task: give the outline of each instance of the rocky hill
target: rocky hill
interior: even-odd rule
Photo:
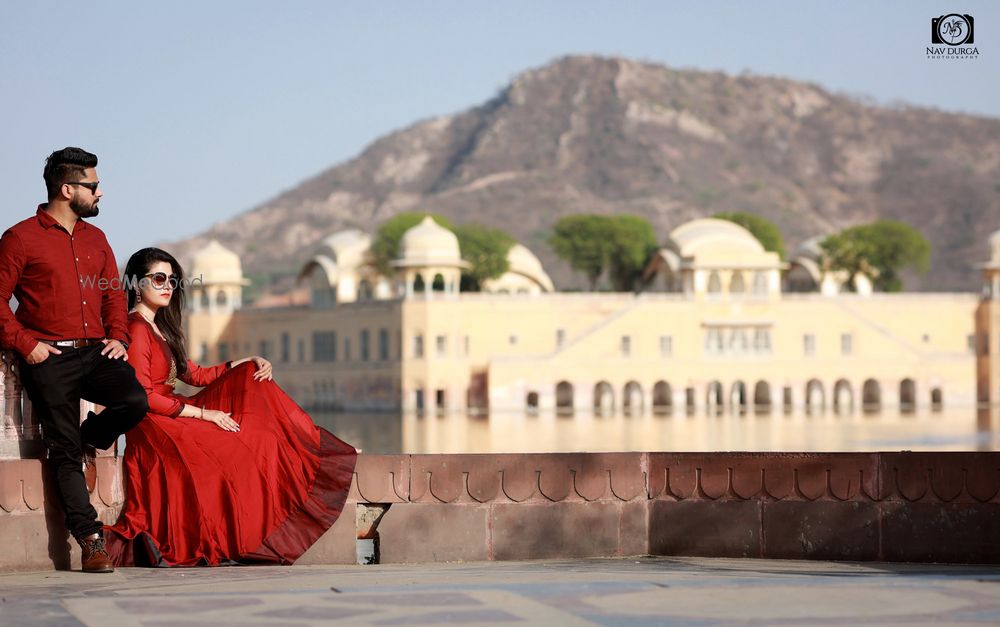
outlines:
[[[252,209],[187,240],[166,245],[184,258],[214,236],[241,255],[246,273],[267,289],[287,290],[297,269],[326,234],[352,225],[373,232],[379,223],[402,210],[434,211],[461,223],[476,222],[504,228],[537,253],[560,289],[583,288],[584,280],[555,258],[545,242],[552,224],[563,215],[585,212],[641,214],[650,220],[663,238],[682,221],[720,211],[749,211],[766,217],[781,227],[789,250],[808,237],[877,218],[899,219],[920,229],[933,243],[932,271],[906,285],[917,290],[977,290],[978,280],[970,265],[987,257],[985,235],[1000,227],[1000,120],[912,107],[880,107],[829,92],[816,85],[779,78],[679,70],[625,59],[573,56],[524,73],[489,101],[459,114],[422,121],[376,140],[354,159],[327,170]]]

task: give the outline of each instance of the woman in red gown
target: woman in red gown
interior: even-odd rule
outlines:
[[[167,252],[151,247],[134,254],[126,266],[125,279],[140,280],[139,286],[126,284],[130,311],[128,360],[147,393],[150,410],[144,420],[128,433],[123,462],[127,498],[117,523],[105,529],[109,553],[115,565],[193,566],[239,563],[292,563],[333,524],[342,511],[352,480],[357,450],[315,425],[309,416],[271,380],[271,364],[259,356],[203,368],[186,358],[181,321],[184,282],[180,265]],[[176,379],[204,389],[188,398],[173,392]]]

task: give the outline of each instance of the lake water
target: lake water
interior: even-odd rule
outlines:
[[[1000,406],[987,409],[963,408],[907,413],[888,411],[842,415],[830,411],[816,415],[799,413],[691,414],[626,416],[621,414],[599,416],[588,413],[566,416],[551,414],[496,414],[489,416],[469,416],[462,414],[426,415],[379,413],[366,414],[310,412],[316,423],[369,454],[417,453],[487,453],[667,451],[853,452],[864,451],[1000,451]]]

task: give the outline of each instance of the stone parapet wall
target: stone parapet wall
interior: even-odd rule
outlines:
[[[0,459],[0,571],[64,569],[80,567],[80,548],[66,531],[54,477],[49,472],[42,459]],[[112,456],[99,456],[94,462],[93,471],[86,473],[88,488],[91,493],[91,501],[103,522],[113,522],[117,517],[124,499],[120,458]]]
[[[361,455],[345,514],[300,560],[300,564],[354,563],[360,526],[356,518],[357,505],[384,504],[390,506],[378,527],[382,562],[470,561],[641,555],[664,555],[1000,564],[1000,453],[884,453],[607,453],[444,455]],[[41,460],[0,460],[0,571],[65,568],[78,563],[75,544],[70,542]],[[92,500],[105,521],[113,521],[124,500],[119,458],[100,457],[91,484]]]
[[[769,558],[1000,563],[1000,453],[584,453],[560,454],[361,456],[351,500],[392,504],[379,527],[383,562],[491,559],[495,560],[653,554]]]

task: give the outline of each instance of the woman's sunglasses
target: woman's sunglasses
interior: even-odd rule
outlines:
[[[144,275],[144,278],[149,278],[151,286],[157,289],[161,289],[169,285],[174,290],[178,285],[179,278],[177,274],[167,274],[163,272],[157,272]]]

